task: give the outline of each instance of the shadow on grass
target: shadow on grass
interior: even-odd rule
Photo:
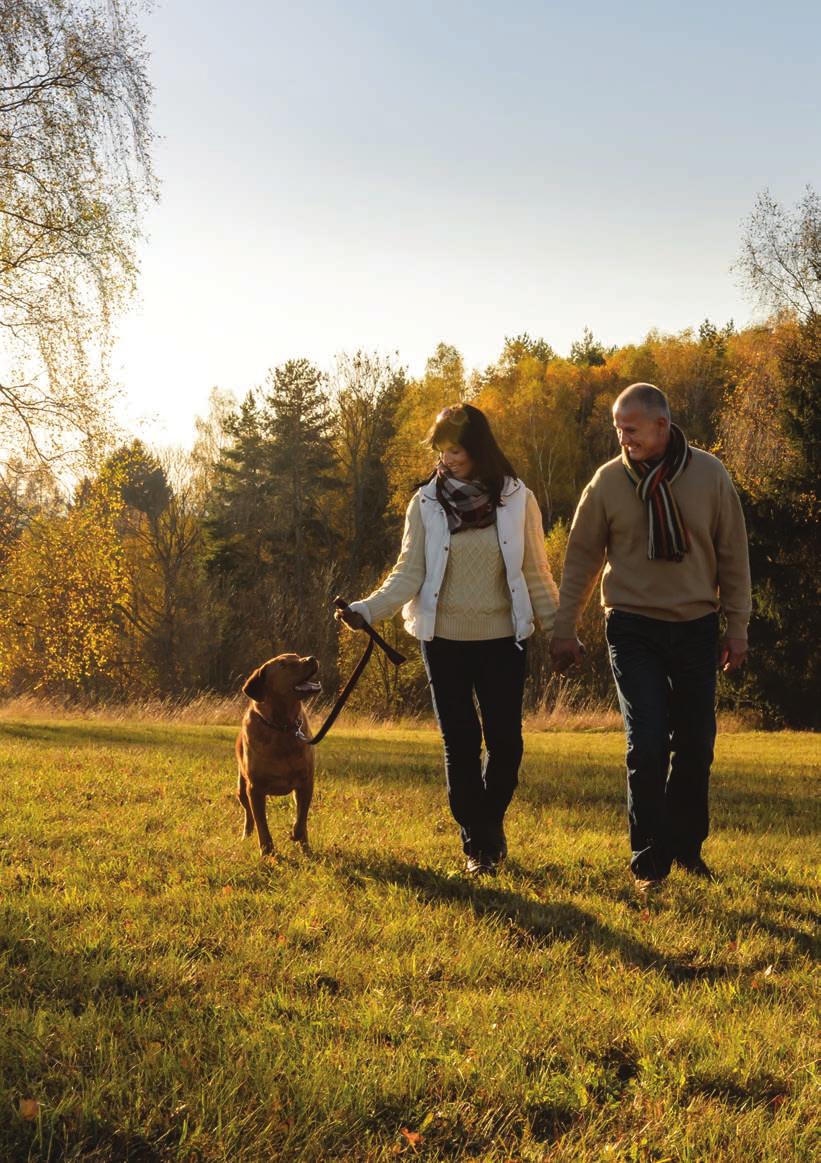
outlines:
[[[816,780],[786,776],[764,776],[742,768],[731,773],[717,773],[712,794],[713,813],[716,824],[746,833],[784,829],[794,836],[815,835],[821,816]],[[619,756],[612,764],[582,761],[576,758],[564,762],[531,760],[517,790],[517,800],[537,808],[596,809],[624,814],[625,782],[623,762]],[[440,746],[376,739],[370,742],[356,740],[353,754],[343,736],[320,751],[326,775],[343,778],[349,786],[361,782],[367,785],[436,785],[442,782]]]
[[[84,952],[53,948],[50,932],[45,929],[21,929],[19,924],[0,931],[0,951],[8,971],[5,998],[21,1004],[37,1007],[47,998],[50,1004],[63,1005],[77,1017],[91,1005],[98,1006],[118,1002],[141,1006],[165,995],[162,985],[155,976],[122,963],[113,951],[104,947]]]
[[[767,871],[760,871],[752,870],[748,877],[750,886],[756,890],[781,896],[805,898],[816,892],[816,884],[773,874]]]
[[[448,902],[462,903],[480,917],[494,918],[505,921],[509,938],[517,944],[547,946],[556,941],[572,941],[585,954],[599,949],[617,955],[625,965],[659,972],[676,985],[702,981],[713,982],[745,974],[737,965],[702,964],[693,956],[666,957],[655,948],[605,924],[596,916],[568,902],[540,902],[505,887],[485,881],[477,882],[460,875],[449,876],[429,867],[421,867],[388,857],[368,860],[342,857],[335,861],[339,872],[355,887],[371,879],[409,889],[420,900],[431,903]]]
[[[232,729],[223,727],[177,727],[170,725],[132,725],[125,723],[99,723],[79,721],[70,723],[16,722],[0,722],[0,743],[5,739],[36,742],[61,746],[102,747],[109,746],[155,746],[158,750],[167,748],[212,751],[215,744],[230,749]]]
[[[75,1116],[70,1118],[45,1112],[42,1129],[35,1124],[20,1124],[9,1126],[6,1131],[5,1141],[0,1139],[0,1150],[6,1148],[10,1154],[1,1156],[7,1160],[18,1159],[81,1159],[88,1163],[162,1163],[170,1157],[167,1142],[161,1141],[168,1138],[171,1128],[160,1136],[160,1141],[155,1143],[142,1133],[120,1127],[94,1117]],[[176,1137],[180,1134],[181,1127],[176,1127]]]
[[[730,924],[740,929],[745,927],[761,929],[779,941],[792,942],[800,953],[816,960],[821,952],[821,942],[816,935],[780,921],[773,920],[760,912],[742,911],[732,911],[727,914]],[[797,919],[804,922],[814,930],[814,934],[818,934],[821,930],[819,926],[821,919],[813,909],[808,908],[807,915],[799,915]]]
[[[736,1079],[731,1077],[699,1077],[690,1081],[685,1088],[684,1098],[703,1097],[716,1099],[726,1105],[739,1110],[749,1110],[758,1106],[763,1106],[776,1109],[790,1098],[790,1087],[782,1080],[766,1074],[751,1077],[743,1087]]]
[[[793,836],[816,835],[821,821],[820,800],[809,787],[804,794],[798,794],[798,784],[788,785],[779,790],[763,790],[760,786],[740,784],[729,788],[726,783],[715,788],[711,795],[712,807],[711,815],[717,828],[725,827],[747,834],[768,831],[784,831]],[[623,781],[604,777],[599,773],[588,774],[579,768],[573,772],[571,778],[559,783],[545,780],[520,786],[517,793],[519,799],[536,807],[570,809],[598,807],[602,810],[623,812],[625,800]]]
[[[792,836],[811,836],[817,833],[821,819],[819,811],[819,799],[811,794],[800,795],[791,787],[780,792],[765,792],[755,787],[743,788],[725,788],[717,789],[712,798],[713,806],[711,814],[717,828],[725,827],[744,833],[754,833],[782,831]]]

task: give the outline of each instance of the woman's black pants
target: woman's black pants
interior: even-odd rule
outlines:
[[[469,855],[496,858],[503,852],[503,819],[518,782],[518,771],[523,751],[522,728],[522,705],[526,666],[526,642],[516,643],[513,637],[475,641],[458,641],[438,638],[422,643],[422,653],[432,692],[433,706],[443,738],[448,798],[451,811],[460,828],[464,851]],[[482,758],[483,739],[486,753]]]

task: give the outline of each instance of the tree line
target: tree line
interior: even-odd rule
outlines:
[[[329,603],[335,593],[362,597],[386,574],[399,544],[403,512],[415,484],[430,472],[433,461],[423,435],[442,406],[467,398],[488,412],[503,447],[540,502],[551,563],[558,578],[567,530],[581,489],[599,464],[617,452],[609,408],[621,388],[638,379],[659,384],[668,393],[676,420],[695,444],[718,453],[735,477],[748,520],[755,590],[751,662],[742,678],[723,687],[724,705],[755,709],[767,723],[806,726],[817,721],[813,686],[819,671],[811,630],[817,614],[818,391],[821,363],[818,315],[790,312],[741,330],[705,321],[696,333],[650,334],[641,343],[605,350],[589,332],[562,358],[543,340],[524,334],[507,339],[496,363],[468,374],[458,350],[441,343],[415,380],[390,358],[362,351],[340,358],[330,375],[301,358],[279,365],[240,402],[215,389],[192,452],[160,455],[135,439],[114,450],[65,497],[44,464],[35,471],[20,458],[6,464],[0,516],[0,690],[7,695],[32,690],[71,699],[104,700],[236,691],[243,676],[264,658],[288,648],[318,655],[328,691],[350,666],[359,643],[348,635],[338,638]],[[409,665],[398,673],[375,666],[362,692],[364,705],[386,715],[423,708],[428,694],[413,646]],[[609,698],[610,684],[598,610],[592,602],[584,626],[591,662],[578,679],[582,695]],[[545,642],[533,642],[534,698],[549,684]],[[398,616],[388,633],[401,645],[405,636]]]

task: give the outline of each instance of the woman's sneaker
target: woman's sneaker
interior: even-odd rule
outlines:
[[[641,899],[648,899],[657,893],[664,883],[664,879],[654,878],[643,878],[635,877],[634,884],[637,893]]]

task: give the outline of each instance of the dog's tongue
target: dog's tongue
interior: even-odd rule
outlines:
[[[295,690],[302,693],[307,693],[318,692],[321,688],[321,683],[316,680],[308,680],[293,687]]]

